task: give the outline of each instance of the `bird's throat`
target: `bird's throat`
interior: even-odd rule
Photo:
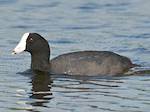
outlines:
[[[34,70],[45,71],[49,71],[50,67],[49,60],[49,56],[48,56],[45,54],[35,54],[31,56],[31,69]]]

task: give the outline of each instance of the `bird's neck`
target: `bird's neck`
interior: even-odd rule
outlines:
[[[33,54],[35,53],[31,54],[31,69],[34,70],[45,71],[49,71],[50,67],[49,60],[49,54],[39,53]]]

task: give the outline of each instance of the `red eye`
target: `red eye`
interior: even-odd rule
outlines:
[[[29,42],[32,42],[33,40],[33,38],[31,38],[30,37]]]

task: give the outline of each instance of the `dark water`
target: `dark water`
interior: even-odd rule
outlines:
[[[15,46],[25,32],[37,32],[44,36],[48,40],[51,47],[51,58],[63,53],[81,50],[106,50],[113,51],[131,58],[134,63],[141,64],[144,69],[150,66],[150,6],[150,0],[37,0],[0,0],[0,77],[0,112],[11,112],[16,111],[20,112],[24,111],[42,112],[46,112],[50,111],[57,112],[149,112],[150,108],[150,74],[148,73],[143,76],[133,76],[109,78],[93,77],[82,77],[52,76],[46,74],[40,73],[37,75],[31,75],[31,73],[23,72],[30,68],[30,55],[27,53],[23,53],[19,55],[12,56],[11,51]]]

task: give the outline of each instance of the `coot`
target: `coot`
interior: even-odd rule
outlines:
[[[25,51],[29,52],[31,55],[31,69],[33,70],[44,71],[49,72],[53,74],[59,74],[78,75],[114,75],[123,74],[129,71],[131,68],[136,66],[136,64],[133,64],[130,59],[124,56],[108,51],[81,51],[68,53],[60,55],[56,57],[49,61],[50,57],[50,48],[48,42],[42,36],[37,33],[25,33],[17,46],[14,48],[13,53],[13,54],[17,54],[22,52]]]

